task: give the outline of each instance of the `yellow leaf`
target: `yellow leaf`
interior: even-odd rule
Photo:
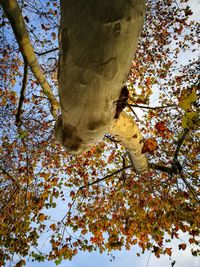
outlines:
[[[186,111],[187,110],[191,108],[191,104],[197,100],[196,89],[196,87],[193,87],[192,90],[186,89],[182,90],[180,99],[179,100],[179,105],[182,109]]]

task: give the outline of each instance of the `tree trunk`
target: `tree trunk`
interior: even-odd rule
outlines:
[[[144,18],[145,8],[145,0],[79,0],[74,1],[70,0],[61,0],[61,18],[59,48],[60,52],[59,60],[58,83],[61,108],[61,116],[59,117],[55,126],[55,134],[58,141],[70,152],[74,154],[79,154],[87,150],[107,133],[113,124],[117,109],[117,105],[121,90],[126,80],[137,45]],[[116,135],[121,135],[121,128],[119,134],[116,133],[117,126],[111,131]],[[141,151],[141,144],[139,143],[134,148]],[[126,136],[126,130],[122,133]],[[132,160],[137,160],[134,156]],[[120,114],[120,118],[117,121],[122,119]],[[138,172],[142,169],[139,167]]]

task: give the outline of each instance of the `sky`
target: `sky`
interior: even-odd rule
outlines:
[[[124,267],[166,267],[171,266],[171,261],[169,260],[169,256],[162,256],[159,260],[152,254],[148,252],[139,257],[135,256],[137,252],[140,252],[139,248],[136,246],[129,251],[124,250],[113,253],[115,257],[115,261],[110,261],[111,257],[106,254],[107,253],[99,254],[98,252],[88,253],[84,252],[79,253],[70,261],[64,261],[58,266],[63,267]],[[175,267],[200,267],[200,259],[193,257],[188,249],[179,252],[177,242],[173,242],[173,248],[172,261],[175,260],[176,262]],[[200,0],[190,0],[189,3],[193,11],[193,18],[200,20]],[[52,267],[56,266],[54,262],[46,262],[42,263],[27,261],[26,267]],[[65,208],[62,202],[62,205],[60,205],[52,211],[60,216],[65,213]],[[44,236],[41,241],[42,246],[48,247],[48,241]],[[183,241],[186,236],[183,234],[181,234],[181,238]]]

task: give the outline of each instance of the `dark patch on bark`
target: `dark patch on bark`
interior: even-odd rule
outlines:
[[[126,86],[124,86],[121,91],[119,98],[116,102],[117,103],[115,117],[113,118],[118,119],[120,114],[125,107],[127,106],[127,102],[129,94],[129,92]]]

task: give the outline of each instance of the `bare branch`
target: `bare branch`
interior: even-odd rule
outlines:
[[[28,32],[20,9],[18,4],[16,0],[0,0],[0,3],[10,23],[14,33],[19,46],[19,48],[22,54],[24,59],[28,64],[33,74],[42,88],[44,93],[47,97],[50,103],[51,107],[51,113],[54,118],[57,118],[58,103],[51,89],[50,85],[47,81],[41,70],[40,66],[34,52],[33,46],[32,46]]]
[[[140,120],[137,115],[135,111],[133,110],[131,105],[129,104],[127,104],[127,105],[134,115],[137,120],[137,121],[141,121]]]
[[[161,165],[153,163],[149,163],[149,168],[160,171],[164,172],[168,172],[167,173],[172,175],[173,174],[173,170],[172,167],[168,167]]]
[[[85,189],[83,188],[89,187],[93,185],[108,179],[109,178],[110,178],[119,173],[127,169],[129,169],[133,166],[131,165],[127,165],[129,166],[126,166],[106,176],[102,178],[96,180],[92,182],[87,184],[88,185],[82,186],[78,189],[81,190]]]
[[[37,56],[42,56],[53,52],[58,50],[57,46],[56,48],[51,49],[44,52],[38,53],[40,52],[35,52],[35,54],[39,55]]]
[[[16,123],[18,126],[20,122],[20,118],[22,111],[23,102],[25,98],[25,94],[28,78],[28,64],[25,60],[24,62],[24,75],[22,83],[22,89],[21,87],[20,97],[19,101],[18,108],[16,116]]]
[[[115,139],[115,138],[112,137],[106,134],[105,133],[104,137],[115,143],[116,146],[116,143],[120,143],[120,141]]]
[[[153,107],[141,105],[133,104],[129,104],[130,107],[133,107],[145,109],[149,109],[153,110],[166,108],[177,107],[176,105],[171,105],[161,106],[157,106]]]

